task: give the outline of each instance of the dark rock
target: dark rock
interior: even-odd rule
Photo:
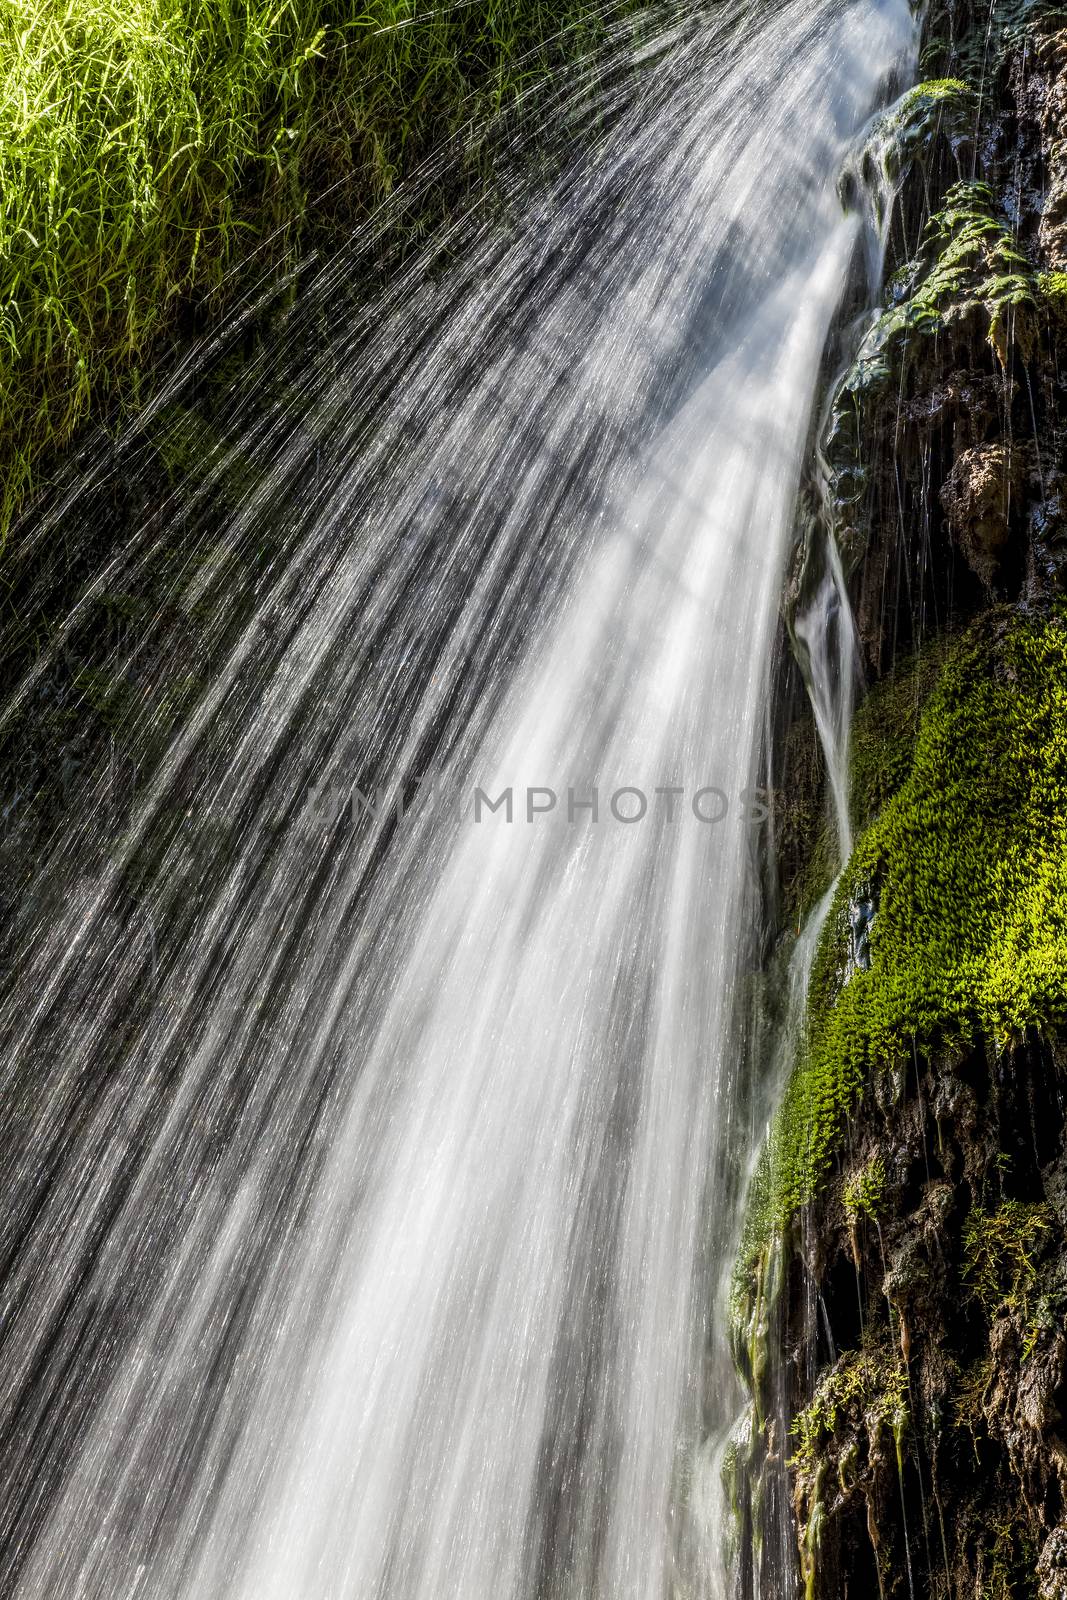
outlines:
[[[993,592],[1003,550],[1008,540],[1012,511],[1019,499],[1022,476],[1022,459],[1020,451],[1010,445],[988,444],[965,450],[958,454],[939,496],[952,536],[963,551],[970,566],[988,591]]]
[[[941,1041],[888,1070],[871,1072],[841,1140],[836,1167],[795,1222],[779,1317],[777,1381],[764,1390],[777,1461],[763,1499],[768,1548],[775,1511],[791,1501],[797,1564],[791,1581],[767,1569],[749,1572],[747,1593],[793,1593],[802,1579],[809,1599],[1067,1600],[1067,1052],[1061,1032],[1003,1040]],[[986,188],[993,214],[1016,242],[1034,298],[1023,331],[985,328],[971,307],[950,320],[880,386],[864,390],[860,434],[843,440],[838,518],[866,666],[875,681],[932,635],[956,632],[997,599],[989,636],[1013,613],[1061,604],[1067,561],[1067,374],[1057,343],[1067,332],[1067,290],[1048,278],[1067,269],[1067,30],[1040,20],[1039,9],[974,7],[951,2],[933,14],[942,31],[943,71],[982,81],[981,109],[961,169],[960,148],[936,149],[904,189],[888,267],[904,282],[925,222],[964,171]],[[878,928],[858,906],[850,933],[854,964],[860,968]],[[804,828],[799,811],[787,842],[790,881],[803,876]],[[1031,20],[1007,26],[992,46],[995,14]],[[875,1196],[863,1175],[876,1169],[884,1180]],[[790,706],[791,742],[803,744]],[[810,824],[805,841],[813,853],[818,829]]]
[[[1039,1600],[1067,1600],[1067,1527],[1058,1527],[1049,1536],[1042,1549],[1037,1568]]]
[[[1040,245],[1048,266],[1054,270],[1067,270],[1067,143],[1064,139],[1064,129],[1067,125],[1067,29],[1038,40],[1035,53],[1037,64],[1034,76],[1037,92],[1047,184],[1039,231]]]

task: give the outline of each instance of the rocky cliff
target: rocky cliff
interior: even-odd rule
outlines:
[[[1036,7],[945,5],[926,18],[922,84],[899,106],[893,159],[907,168],[893,223],[883,303],[828,405],[823,513],[847,569],[868,686],[851,738],[851,803],[855,842],[823,924],[792,1076],[752,1194],[735,1295],[737,1356],[755,1399],[728,1470],[746,1537],[742,1581],[746,1593],[999,1600],[1067,1597],[1067,859],[1067,614],[1062,595],[1067,536],[1067,17]],[[782,740],[784,814],[779,861],[784,889],[779,965],[830,873],[825,800],[810,719],[795,714]]]

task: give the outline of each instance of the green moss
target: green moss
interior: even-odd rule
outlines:
[[[1014,313],[1015,333],[1026,356],[1032,335],[1026,315],[1036,307],[1036,282],[1028,260],[1018,248],[1008,225],[996,213],[992,188],[976,179],[957,183],[947,192],[943,205],[927,222],[917,258],[898,287],[905,290],[898,303],[890,307],[871,334],[866,355],[861,351],[872,373],[890,362],[894,347],[916,334],[936,333],[976,312],[984,319],[986,335],[1003,362],[1006,356]]]
[[[939,79],[928,79],[915,86],[902,97],[899,106],[902,115],[910,116],[919,108],[929,104],[960,104],[971,97],[970,85],[958,78],[941,78]]]
[[[851,1223],[862,1217],[876,1220],[881,1212],[884,1201],[886,1178],[885,1166],[881,1156],[876,1154],[866,1165],[850,1175],[843,1185],[843,1202],[846,1216]]]
[[[1037,1595],[1036,1569],[1038,1553],[1030,1529],[1020,1522],[1004,1519],[991,1520],[978,1553],[977,1600],[1029,1600]]]
[[[753,1258],[812,1194],[830,1163],[846,1116],[873,1075],[901,1068],[915,1053],[987,1040],[1000,1049],[1031,1028],[1052,1029],[1067,1021],[1067,623],[1059,613],[1043,621],[992,613],[952,647],[922,713],[908,774],[860,839],[840,882],[812,974],[804,1041],[753,1190],[745,1247]],[[867,968],[854,963],[849,909],[862,897],[874,905]]]
[[[967,1216],[963,1231],[963,1277],[973,1297],[990,1319],[1002,1309],[1020,1312],[1025,1319],[1030,1316],[1037,1278],[1037,1270],[1034,1258],[1054,1226],[1054,1216],[1049,1206],[1008,1200],[991,1212],[976,1208]]]
[[[978,1439],[985,1428],[985,1398],[994,1375],[994,1365],[992,1357],[986,1354],[961,1371],[952,1365],[953,1379],[951,1394],[952,1420],[957,1428],[968,1433],[976,1452]]]
[[[898,664],[890,675],[876,684],[856,714],[850,734],[850,799],[854,828],[862,831],[906,779],[912,764],[922,710],[938,680],[949,649],[949,641],[940,637]]]
[[[810,1487],[809,1500],[810,1509],[800,1547],[801,1573],[804,1583],[805,1600],[814,1600],[816,1590],[817,1558],[821,1543],[822,1530],[825,1517],[825,1509],[823,1497],[823,1484],[826,1473],[826,1461],[819,1461],[815,1466]]]
[[[890,112],[889,125],[895,137],[895,164],[898,168],[904,159],[914,159],[930,144],[936,132],[944,126],[954,131],[964,114],[972,111],[974,96],[969,84],[958,78],[946,77],[927,79],[917,84],[900,98]]]
[[[958,9],[952,0],[943,0],[929,8],[924,33],[926,42],[921,55],[921,68],[925,73],[952,72],[973,79],[992,80],[1011,48],[1045,19],[1055,19],[1059,14],[1059,0],[999,0],[983,14],[979,24],[959,28]]]
[[[1038,278],[1038,289],[1048,316],[1057,333],[1067,330],[1067,271],[1041,273]]]
[[[880,1438],[887,1428],[893,1435],[898,1472],[903,1473],[904,1442],[911,1424],[907,1363],[883,1345],[871,1344],[862,1349],[845,1352],[819,1382],[810,1403],[797,1415],[790,1429],[794,1450],[788,1464],[794,1475],[794,1504],[803,1519],[804,1532],[800,1544],[801,1571],[808,1600],[816,1593],[816,1565],[826,1511],[824,1489],[831,1458],[830,1443],[836,1441],[837,1483],[843,1497],[850,1493],[862,1472],[861,1441],[866,1438],[869,1462],[876,1458]]]
[[[1025,255],[1020,251],[1006,221],[997,214],[993,193],[987,184],[972,180],[956,183],[946,194],[944,204],[927,222],[916,257],[893,276],[888,285],[888,306],[872,325],[834,397],[824,447],[828,478],[827,489],[838,542],[848,562],[856,561],[864,542],[857,520],[868,488],[863,446],[872,405],[883,400],[891,383],[901,389],[910,368],[924,359],[932,339],[956,328],[983,334],[1004,367],[1014,347],[1026,360],[1032,353],[1039,326],[1040,284]]]
[[[902,1438],[908,1422],[909,1412],[907,1367],[903,1360],[880,1347],[846,1352],[820,1381],[810,1403],[798,1415],[790,1428],[795,1450],[789,1463],[799,1475],[812,1476],[825,1458],[825,1445],[841,1424],[847,1422],[851,1432],[863,1424],[869,1436],[876,1437],[886,1427]]]
[[[1040,291],[1044,297],[1060,306],[1067,305],[1067,272],[1061,271],[1041,273],[1038,280]]]
[[[784,1253],[780,1234],[769,1238],[762,1224],[769,1211],[758,1203],[750,1212],[750,1226],[759,1218],[760,1238],[750,1238],[750,1248],[742,1250],[739,1267],[732,1286],[731,1329],[735,1364],[752,1394],[756,1424],[761,1427],[764,1419],[764,1383],[769,1367],[769,1345],[772,1315],[781,1287]]]
[[[955,132],[975,99],[969,86],[960,79],[945,77],[922,81],[906,92],[874,122],[860,162],[860,168],[866,178],[875,180],[871,193],[875,191],[879,173],[896,183],[912,162],[924,160],[937,135],[943,130]]]

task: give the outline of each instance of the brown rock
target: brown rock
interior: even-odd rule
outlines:
[[[1039,1558],[1037,1571],[1039,1600],[1067,1600],[1067,1527],[1058,1527],[1049,1535],[1043,1547]]]
[[[1039,242],[1046,264],[1057,271],[1067,269],[1067,29],[1044,38],[1040,43],[1037,51],[1040,75],[1044,78],[1041,127],[1047,174],[1047,189],[1039,233]]]
[[[1007,542],[1013,503],[1018,497],[1022,478],[1022,462],[1018,451],[1002,444],[988,444],[963,451],[957,457],[940,495],[952,535],[975,573],[989,590],[993,589],[1003,549]]]

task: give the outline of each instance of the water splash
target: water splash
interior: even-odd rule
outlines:
[[[262,380],[287,373],[287,400],[218,459],[213,482],[240,457],[247,480],[213,561],[184,581],[183,606],[215,605],[217,651],[187,718],[154,756],[151,712],[128,711],[125,737],[144,752],[148,776],[120,829],[102,821],[103,774],[89,773],[49,867],[72,884],[66,906],[42,918],[2,1015],[15,1118],[6,1158],[8,1272],[0,1403],[9,1497],[5,1573],[20,1600],[49,1596],[224,1600],[646,1599],[724,1594],[720,1519],[701,1454],[734,1404],[724,1325],[709,1315],[712,1285],[733,1240],[732,1171],[742,1094],[729,1022],[756,923],[751,814],[735,802],[756,780],[782,571],[821,354],[858,237],[835,189],[847,148],[913,41],[904,0],[804,1],[768,11],[732,4],[672,35],[591,152],[505,229],[467,235],[456,267],[410,265],[375,320],[347,312],[341,263],[316,288],[317,315],[334,317],[325,354],[283,339]],[[729,809],[713,826],[663,806],[638,825],[590,812],[474,821],[428,806],[409,825],[308,813],[308,792],[406,787],[430,765],[452,790],[723,790]],[[234,561],[257,562],[252,613],[224,620],[223,574]],[[220,824],[190,864],[187,818]]]

